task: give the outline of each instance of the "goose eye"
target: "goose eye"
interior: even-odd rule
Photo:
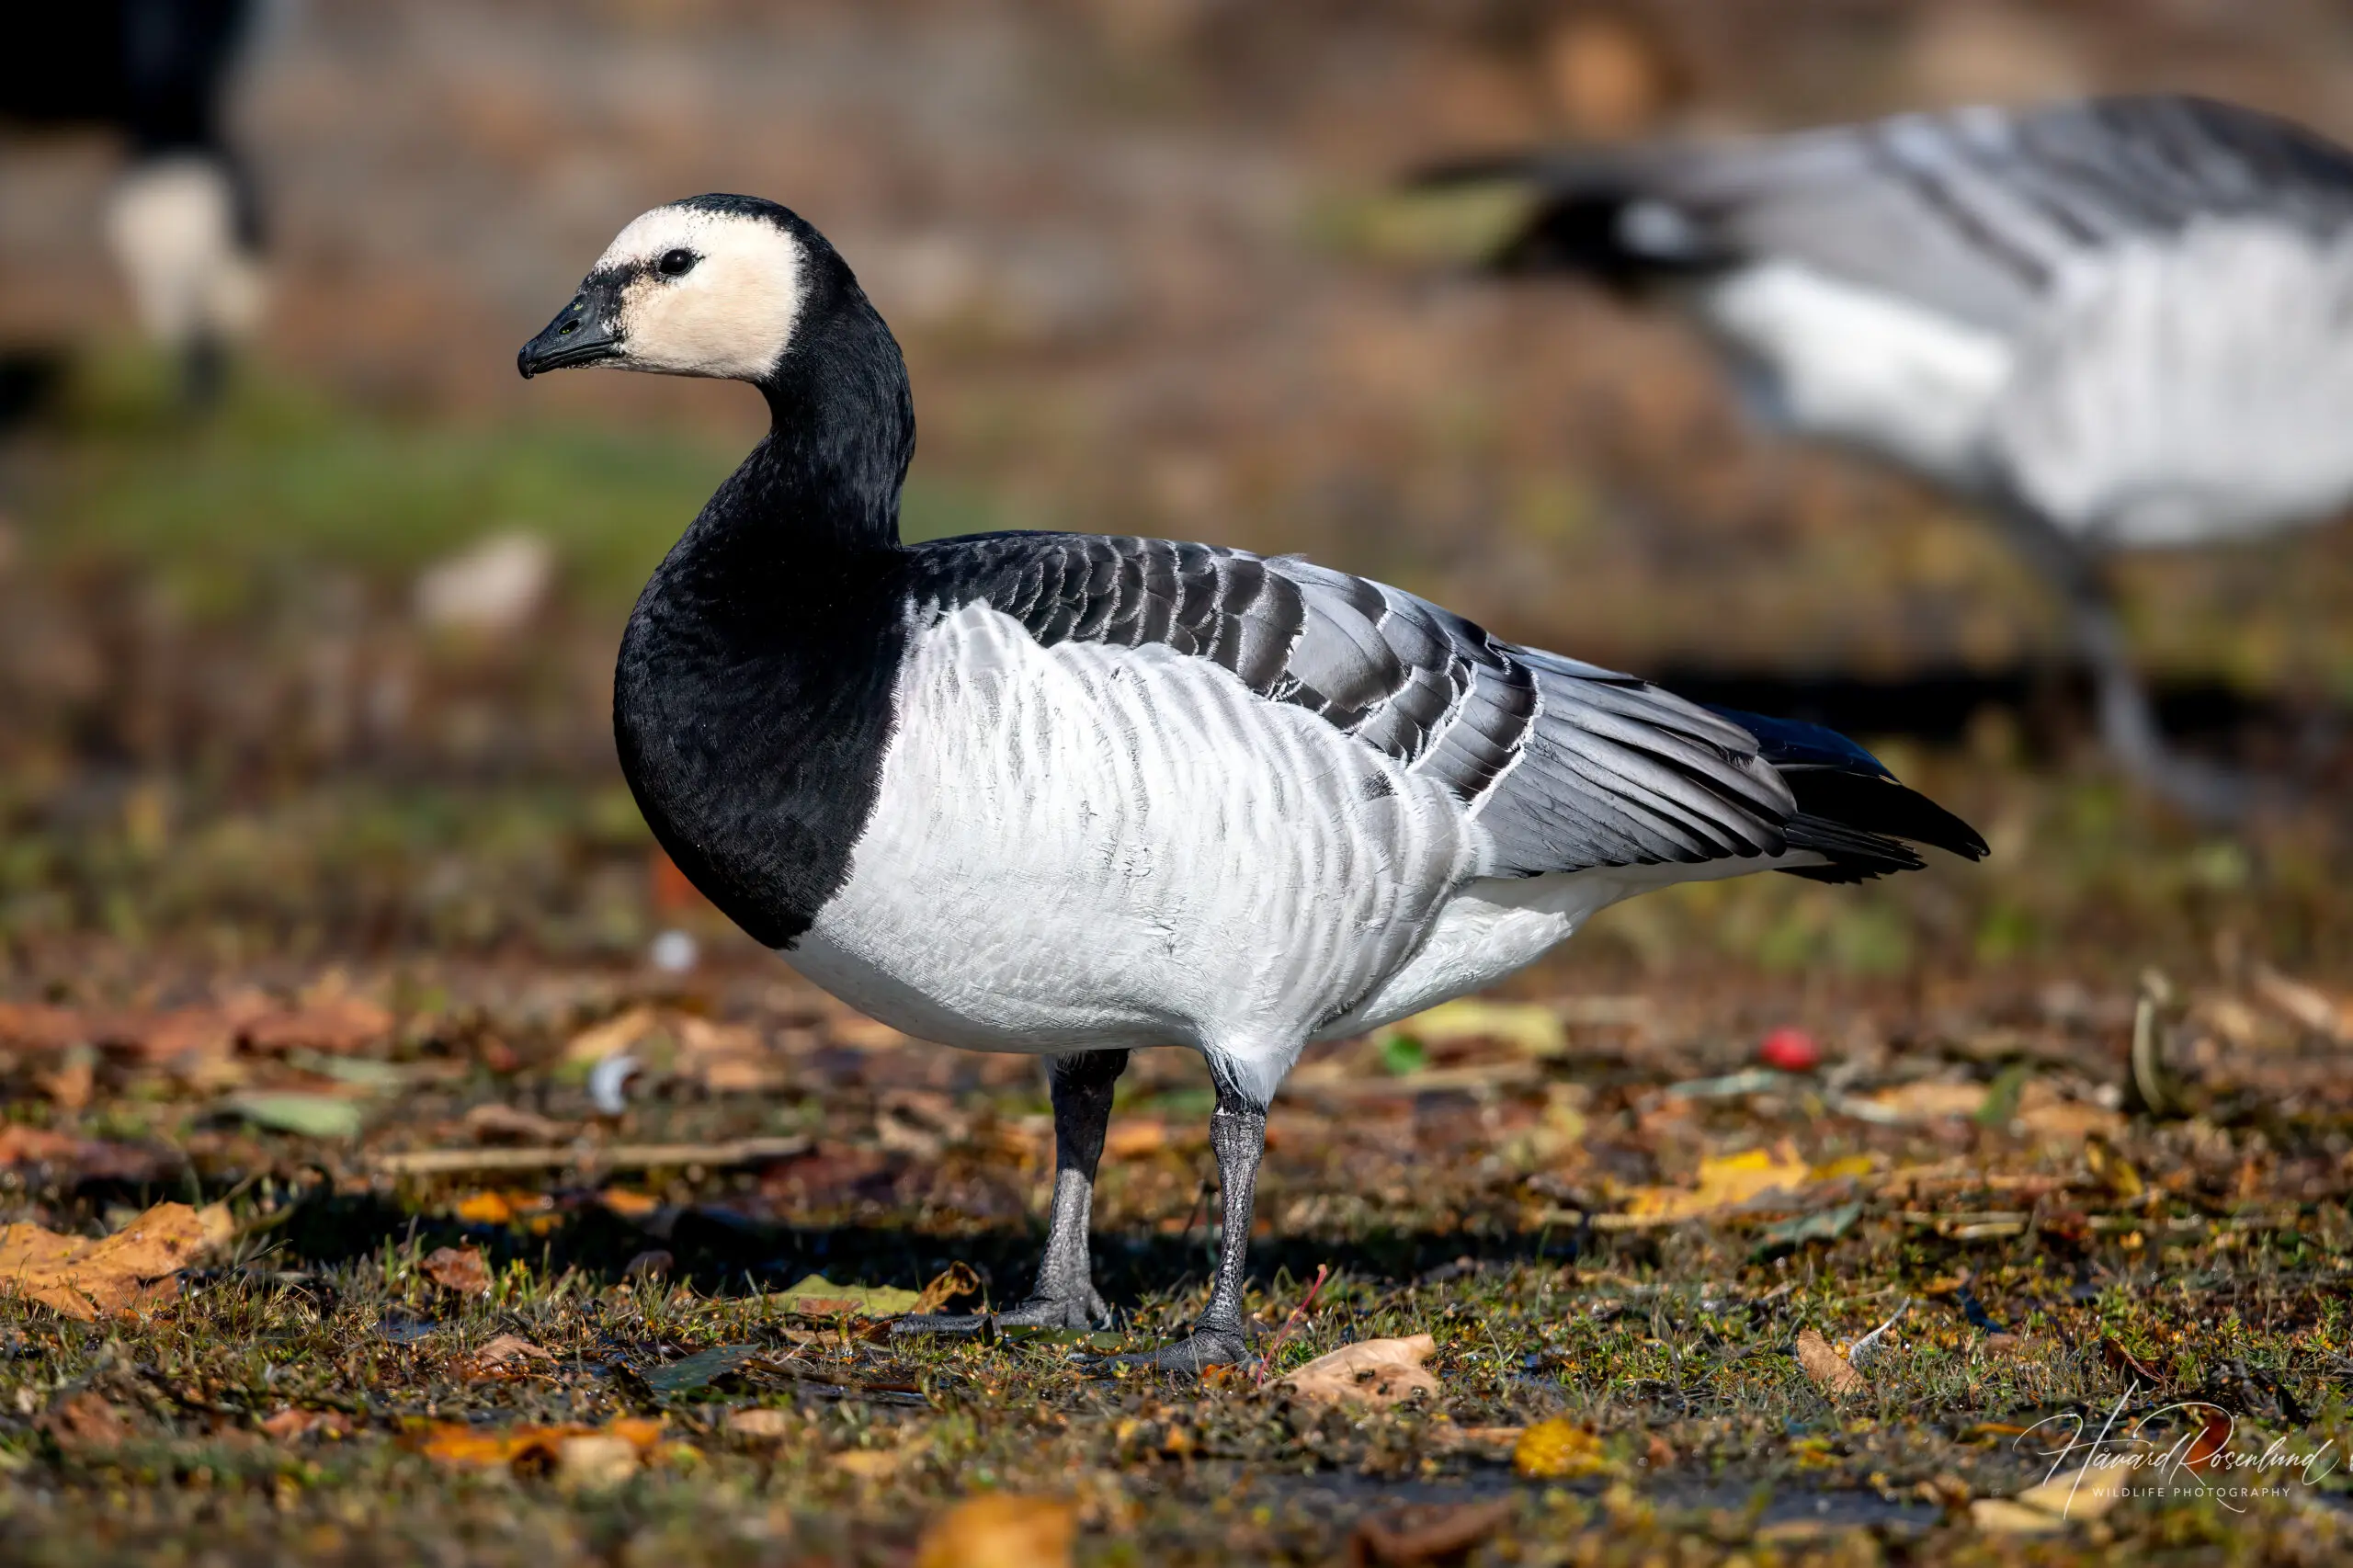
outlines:
[[[661,276],[671,278],[682,276],[692,268],[699,258],[690,251],[682,248],[669,251],[661,256],[656,265]]]

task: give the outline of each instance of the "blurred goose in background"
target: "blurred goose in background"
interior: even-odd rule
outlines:
[[[731,919],[835,995],[920,1039],[1048,1057],[1058,1157],[1050,1232],[1035,1290],[1007,1321],[1075,1328],[1105,1318],[1087,1258],[1087,1215],[1115,1083],[1133,1048],[1174,1043],[1201,1051],[1217,1085],[1211,1133],[1223,1191],[1223,1244],[1208,1302],[1188,1339],[1142,1360],[1185,1370],[1243,1358],[1242,1279],[1268,1103],[1308,1040],[1352,1035],[1494,982],[1563,941],[1594,911],[1653,888],[1771,869],[1841,882],[1920,867],[1912,841],[1981,858],[1983,840],[1843,738],[1819,728],[1703,710],[1636,679],[1503,640],[1415,596],[1338,571],[1208,545],[1068,533],[1005,533],[903,544],[898,507],[915,434],[900,348],[838,253],[798,215],[758,199],[710,195],[653,210],[622,230],[561,313],[518,356],[524,375],[588,364],[743,381],[764,392],[772,429],[690,524],[644,589],[622,639],[614,697],[622,770],[664,850]]]
[[[1708,328],[1751,402],[1774,424],[1864,450],[1971,498],[2001,521],[2068,605],[2075,642],[2095,676],[2103,740],[2126,770],[2196,813],[2228,817],[2245,803],[2244,783],[2167,750],[2131,659],[2102,562],[2111,552],[2242,540],[2326,518],[2353,500],[2353,154],[2295,124],[2227,104],[2177,97],[2130,97],[2024,109],[1971,108],[1750,141],[1648,144],[1466,160],[1428,172],[1430,183],[1508,179],[1533,187],[1533,206],[1493,263],[1509,273],[1576,272],[1629,291],[1658,284]]]
[[[89,0],[49,7],[0,54],[0,122],[29,129],[103,129],[121,135],[129,162],[108,205],[106,233],[144,330],[179,362],[184,399],[194,406],[209,405],[221,390],[229,349],[256,328],[265,301],[259,210],[249,172],[227,133],[228,92],[254,30],[261,0]]]

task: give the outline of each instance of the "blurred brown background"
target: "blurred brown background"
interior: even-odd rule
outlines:
[[[850,258],[909,351],[921,428],[910,531],[1039,527],[1162,533],[1313,555],[1432,595],[1508,634],[1625,667],[1867,676],[2032,669],[2059,645],[2053,609],[1978,521],[1895,478],[1749,431],[1685,330],[1571,286],[1498,286],[1470,277],[1394,179],[1434,155],[1544,139],[1783,128],[1939,104],[2151,86],[2229,96],[2353,137],[2353,13],[2313,0],[2084,0],[2075,4],[1460,0],[1252,5],[1228,0],[1004,0],[995,4],[301,0],[267,13],[234,112],[271,211],[274,304],[227,409],[201,423],[169,410],[97,238],[116,154],[101,137],[0,141],[0,345],[70,345],[62,390],[0,451],[0,814],[19,868],[0,881],[0,938],[172,920],[155,878],[185,878],[188,920],[250,906],[272,931],[431,931],[445,893],[488,941],[537,903],[600,909],[582,869],[637,853],[603,724],[612,637],[636,583],[759,429],[760,404],[745,388],[608,375],[519,381],[512,359],[621,222],[655,201],[713,188],[774,196],[808,215]],[[2353,699],[2353,532],[2340,527],[2256,549],[2132,563],[2136,640],[2158,673],[2324,716]],[[2118,796],[2059,724],[1989,710],[1932,769],[1966,810],[2060,823],[2072,797],[2003,793],[2020,757],[2193,854],[2195,836]],[[551,781],[555,802],[515,807],[529,876],[479,846],[480,810],[420,828],[404,804],[377,839],[301,791],[350,777],[424,787]],[[201,835],[236,820],[276,845],[306,841],[342,871],[261,871]],[[2325,867],[2338,839],[2306,822],[2290,859]],[[642,933],[620,891],[582,928]],[[524,541],[504,569],[465,553],[493,538]],[[459,610],[419,576],[457,562]],[[2335,745],[2325,719],[2279,744]],[[124,889],[143,842],[156,869]]]

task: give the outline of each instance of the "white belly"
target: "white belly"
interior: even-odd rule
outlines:
[[[1992,448],[2015,489],[2054,524],[2094,543],[2127,548],[2188,545],[2260,534],[2325,517],[2353,500],[2353,240],[2323,244],[2273,224],[2212,221],[2164,242],[2143,242],[2089,258],[2062,282],[2050,317],[2024,345],[2018,373],[1998,417]]]
[[[919,634],[896,695],[897,720],[872,820],[856,849],[848,880],[787,958],[813,981],[898,1028],[953,1045],[1038,1052],[1177,1043],[1199,1047],[1247,1087],[1269,1096],[1309,1034],[1374,993],[1414,958],[1449,898],[1479,870],[1482,834],[1448,793],[1301,709],[1265,701],[1216,665],[1160,648],[1040,647],[1016,620],[972,605]]]
[[[1966,489],[1978,483],[1982,443],[2013,365],[2013,348],[2000,335],[1790,261],[1775,261],[1748,266],[1701,290],[1697,301],[1702,318],[1730,345],[1762,395],[1768,416],[1799,433],[1848,444],[1945,483]]]

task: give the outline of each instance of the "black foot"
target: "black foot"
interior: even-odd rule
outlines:
[[[999,1327],[1040,1327],[1055,1329],[1091,1330],[1108,1329],[1111,1324],[1112,1314],[1100,1297],[1090,1289],[1084,1297],[1036,1295],[996,1317]]]
[[[1239,1331],[1198,1327],[1188,1338],[1155,1351],[1131,1353],[1104,1358],[1093,1364],[1098,1366],[1132,1366],[1165,1371],[1198,1374],[1207,1367],[1240,1364],[1249,1356],[1243,1335]]]

